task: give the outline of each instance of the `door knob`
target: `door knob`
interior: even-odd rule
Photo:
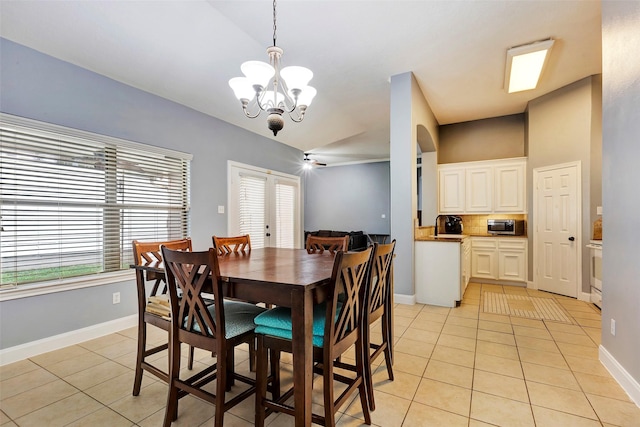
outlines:
[[[572,236],[567,239],[570,241],[575,241],[575,238]]]

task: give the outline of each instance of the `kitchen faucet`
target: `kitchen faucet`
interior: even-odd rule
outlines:
[[[442,215],[438,215],[435,220],[434,236],[437,236],[438,234],[438,221],[441,216],[444,216]]]

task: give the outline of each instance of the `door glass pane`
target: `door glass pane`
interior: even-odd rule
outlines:
[[[284,183],[276,183],[276,246],[282,248],[295,248],[295,202],[296,188],[292,185]]]
[[[252,248],[261,248],[265,246],[265,219],[266,179],[249,175],[240,175],[239,208],[239,230],[241,235],[250,234]]]

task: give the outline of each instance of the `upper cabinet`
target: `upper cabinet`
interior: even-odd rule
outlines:
[[[439,214],[480,214],[503,213],[526,213],[526,159],[522,158],[497,160],[446,164],[438,165]]]
[[[439,213],[458,213],[464,211],[465,203],[465,172],[463,168],[439,168],[438,173],[439,190],[438,194],[439,206]]]

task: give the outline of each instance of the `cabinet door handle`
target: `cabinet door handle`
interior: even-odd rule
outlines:
[[[572,236],[567,239],[570,241],[575,241],[575,237]]]

